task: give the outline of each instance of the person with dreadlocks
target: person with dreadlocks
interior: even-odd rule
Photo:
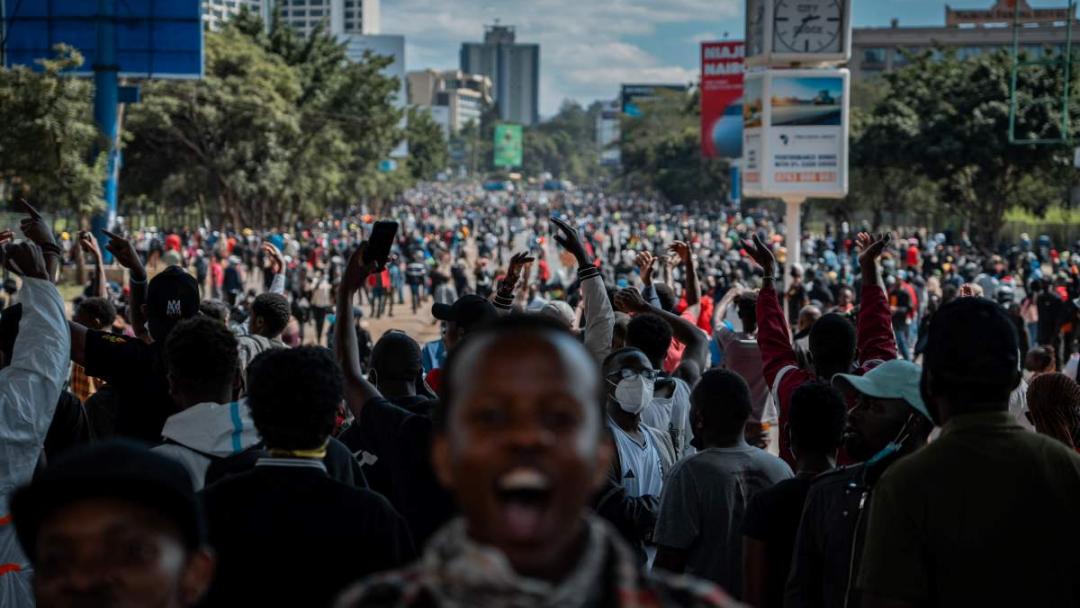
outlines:
[[[1033,379],[1029,385],[1027,392],[1028,415],[1037,432],[1054,438],[1076,451],[1080,446],[1080,386],[1071,378],[1061,373],[1050,373],[1040,375]]]

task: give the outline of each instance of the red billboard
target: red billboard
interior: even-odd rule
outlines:
[[[744,41],[739,41],[701,42],[701,142],[703,156],[710,158],[737,158],[741,157],[743,120],[741,108],[741,100],[743,92],[743,75]]]

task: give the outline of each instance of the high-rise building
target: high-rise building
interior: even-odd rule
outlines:
[[[532,125],[539,122],[539,92],[540,48],[538,44],[523,44],[515,42],[515,30],[513,26],[494,25],[485,27],[484,43],[463,43],[460,52],[460,68],[463,73],[486,75],[492,82],[494,99],[501,120],[527,125]]]
[[[394,100],[395,108],[404,109],[407,103],[407,91],[405,73],[405,38],[401,35],[370,35],[350,34],[346,33],[338,36],[339,40],[346,44],[346,55],[350,60],[360,62],[364,57],[365,53],[369,51],[375,55],[392,57],[392,62],[382,70],[384,75],[398,80],[399,89]],[[391,157],[398,158],[406,156],[408,152],[407,142],[403,142],[391,152]],[[403,129],[407,124],[404,116],[400,125]]]
[[[456,133],[470,121],[479,122],[486,106],[492,103],[492,83],[488,77],[475,74],[467,74],[459,70],[452,70],[440,72],[434,70],[413,71],[407,74],[408,97],[410,105],[431,109],[433,118],[437,121],[445,120],[444,131],[447,135]]]
[[[848,65],[854,78],[866,78],[901,67],[909,61],[903,51],[911,51],[952,49],[960,59],[1013,47],[1013,23],[1017,8],[1020,26],[1018,40],[1021,47],[1032,58],[1040,58],[1046,49],[1060,53],[1066,46],[1068,20],[1073,20],[1074,29],[1080,22],[1067,6],[1040,8],[1032,8],[1026,0],[997,0],[989,9],[955,9],[945,6],[945,24],[937,26],[901,26],[898,19],[893,19],[890,27],[854,28],[852,42],[852,58]]]
[[[620,118],[622,114],[622,103],[620,99],[604,101],[600,113],[596,115],[595,138],[600,156],[601,164],[612,166],[619,166],[621,159],[621,152],[617,144],[620,139]]]
[[[332,35],[339,36],[345,34],[380,34],[380,0],[203,0],[204,21],[212,29],[217,29],[227,20],[238,13],[245,6],[261,15],[268,24],[274,8],[279,9],[278,16],[307,36],[318,24],[322,23],[325,31]]]
[[[267,0],[202,0],[203,22],[212,30],[217,30],[227,21],[239,13],[245,7],[263,17],[264,21],[268,19],[271,2]]]

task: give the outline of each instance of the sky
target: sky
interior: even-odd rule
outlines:
[[[597,99],[615,99],[621,83],[689,83],[697,78],[700,41],[743,38],[743,0],[381,0],[382,33],[406,35],[406,69],[458,69],[460,43],[467,41],[482,41],[484,24],[515,25],[518,41],[541,44],[540,112],[543,117],[554,115],[565,99],[573,99],[585,105]],[[891,18],[899,18],[901,25],[944,25],[944,0],[853,0],[853,26],[858,27],[888,26]],[[995,0],[948,0],[955,9],[989,8]],[[1031,0],[1032,7],[1065,6],[1068,0]]]

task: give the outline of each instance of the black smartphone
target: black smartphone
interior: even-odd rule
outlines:
[[[398,222],[383,220],[375,222],[365,250],[363,256],[365,263],[375,262],[380,266],[385,266],[389,258],[391,249],[393,245],[398,227]]]

